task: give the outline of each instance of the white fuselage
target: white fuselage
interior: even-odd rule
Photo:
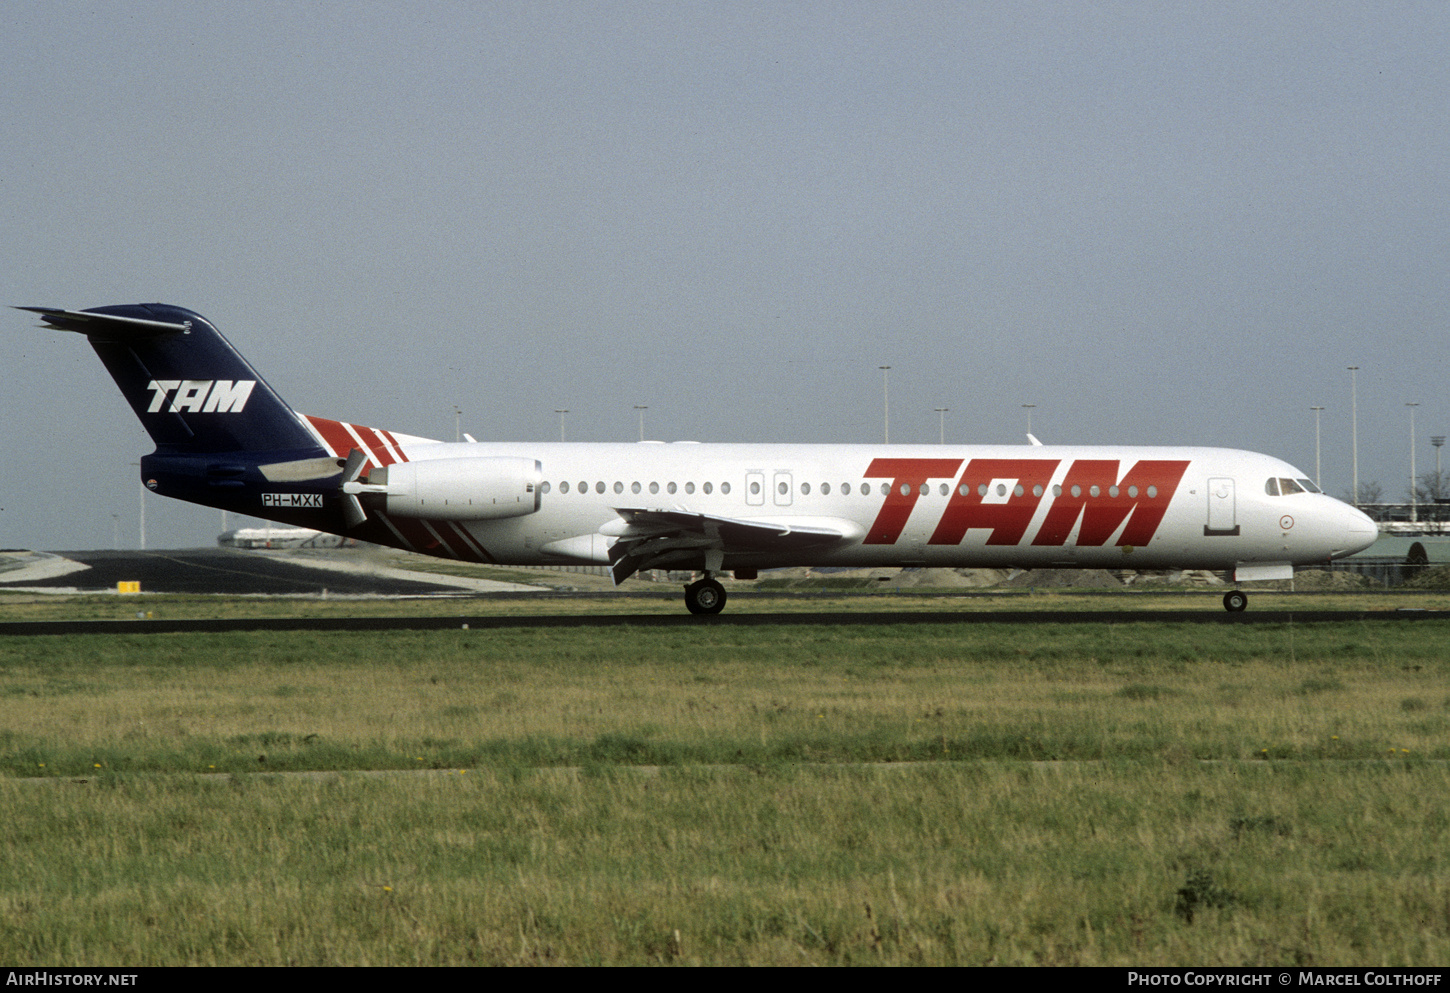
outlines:
[[[723,568],[767,568],[787,565],[1212,569],[1319,564],[1369,546],[1377,535],[1370,518],[1342,502],[1303,487],[1305,475],[1280,459],[1245,451],[1211,448],[1072,446],[912,446],[643,443],[441,443],[391,434],[388,451],[373,451],[378,462],[506,458],[534,460],[540,469],[537,511],[500,520],[454,520],[491,560],[512,565],[609,561],[608,548],[621,532],[622,511],[666,511],[739,521],[834,530],[841,539],[808,548],[725,548]]]

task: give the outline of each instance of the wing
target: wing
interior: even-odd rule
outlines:
[[[608,522],[599,532],[617,539],[610,549],[611,575],[616,585],[641,569],[662,568],[705,557],[708,569],[718,569],[725,555],[735,553],[779,552],[786,555],[803,550],[859,541],[865,532],[857,523],[846,519],[794,517],[737,519],[684,511],[616,508],[621,520]]]

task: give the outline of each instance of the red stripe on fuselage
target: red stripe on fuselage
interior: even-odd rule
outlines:
[[[330,448],[334,456],[345,457],[355,448],[361,448],[380,467],[407,460],[397,439],[385,430],[318,417],[308,416],[308,420]]]
[[[308,415],[307,419],[331,449],[331,455],[345,458],[356,445],[352,437],[343,424],[337,421]]]
[[[382,467],[397,461],[374,429],[359,425],[350,425],[362,440],[370,452]]]

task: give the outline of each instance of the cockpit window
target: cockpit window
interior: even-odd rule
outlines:
[[[1272,496],[1289,495],[1306,492],[1320,492],[1309,479],[1271,478],[1266,481],[1265,488],[1267,494]]]

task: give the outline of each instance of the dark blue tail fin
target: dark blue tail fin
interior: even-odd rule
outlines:
[[[304,423],[209,321],[189,309],[163,304],[114,305],[81,311],[29,307],[19,308],[37,313],[52,327],[85,335],[161,452],[184,454],[317,449],[317,439]]]

